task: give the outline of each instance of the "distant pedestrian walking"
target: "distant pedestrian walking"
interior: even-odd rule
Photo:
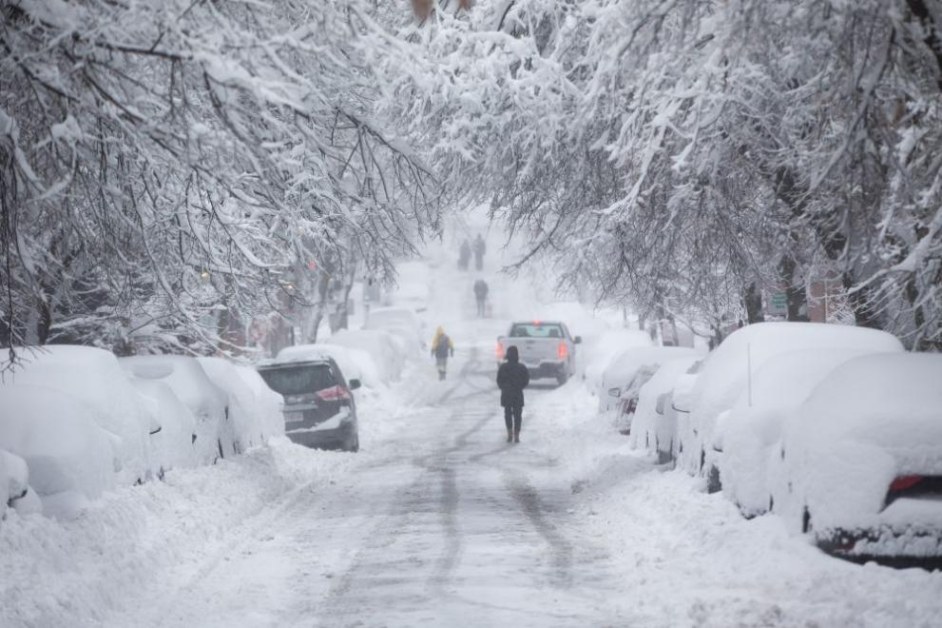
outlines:
[[[473,288],[475,295],[477,307],[477,317],[484,317],[486,314],[486,310],[485,305],[487,300],[488,290],[488,284],[482,279],[477,279],[474,284]]]
[[[459,249],[458,268],[463,271],[467,270],[468,268],[471,255],[471,246],[468,240],[464,239],[461,244]]]
[[[440,325],[436,331],[432,341],[431,350],[431,354],[436,358],[436,365],[439,375],[439,380],[443,380],[446,378],[447,362],[449,356],[454,356],[454,348],[451,340]]]
[[[474,242],[474,250],[476,270],[480,271],[483,267],[483,257],[486,250],[485,242],[482,236],[478,234]]]
[[[524,404],[523,390],[529,383],[529,373],[527,367],[519,362],[519,356],[517,347],[512,345],[507,348],[506,355],[506,361],[500,365],[497,375],[497,383],[501,391],[501,405],[504,409],[504,414],[507,433],[507,442],[519,442],[519,436],[522,424],[522,411]]]

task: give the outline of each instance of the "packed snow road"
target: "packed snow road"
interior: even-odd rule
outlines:
[[[164,626],[299,625],[350,626],[395,625],[469,625],[565,626],[587,621],[594,626],[621,622],[608,603],[617,591],[604,548],[588,541],[571,514],[572,490],[546,474],[558,461],[526,447],[526,430],[519,446],[503,443],[503,420],[493,382],[493,361],[482,362],[474,347],[447,381],[441,383],[435,404],[414,413],[387,442],[361,454],[331,484],[316,491],[303,489],[232,533],[232,541],[198,567],[169,579],[180,585],[150,597],[161,602],[114,619],[115,624]]]

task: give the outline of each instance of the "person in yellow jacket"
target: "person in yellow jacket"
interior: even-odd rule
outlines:
[[[444,331],[443,327],[439,326],[436,331],[431,344],[431,353],[436,359],[436,364],[440,380],[444,380],[446,376],[447,358],[454,355],[454,349],[452,341]]]

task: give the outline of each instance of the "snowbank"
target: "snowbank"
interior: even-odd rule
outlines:
[[[377,330],[389,332],[400,344],[402,353],[408,358],[417,358],[425,346],[421,324],[414,312],[408,309],[399,307],[391,307],[387,308],[373,308],[368,314],[363,328],[367,330]]]

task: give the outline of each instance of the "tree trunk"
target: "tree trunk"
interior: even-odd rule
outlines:
[[[864,286],[858,290],[851,292],[855,282],[850,271],[843,273],[842,280],[843,286],[848,292],[848,301],[854,313],[856,326],[865,327],[876,329],[883,329],[882,321],[880,319],[879,314],[873,306],[872,299],[872,294],[873,290],[868,286]]]
[[[796,282],[797,264],[794,259],[786,255],[781,260],[779,265],[780,277],[786,292],[787,312],[787,321],[807,321],[807,297],[804,282]]]
[[[752,324],[765,321],[763,307],[763,303],[761,291],[759,291],[755,282],[751,282],[746,288],[743,300],[747,315],[747,323]]]

